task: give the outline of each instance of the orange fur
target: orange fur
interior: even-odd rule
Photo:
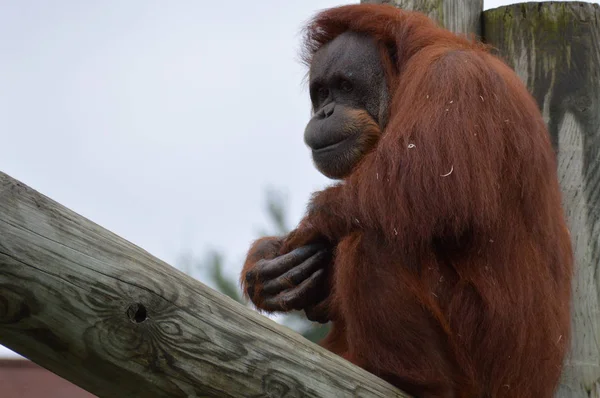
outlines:
[[[390,91],[389,122],[377,145],[346,180],[314,195],[306,217],[283,244],[282,253],[324,237],[337,246],[332,281],[333,330],[322,345],[418,397],[551,397],[558,382],[570,335],[570,298],[573,261],[571,245],[561,205],[555,158],[546,128],[535,101],[513,71],[481,45],[441,29],[423,15],[386,6],[365,4],[339,7],[321,12],[307,28],[305,62],[322,46],[347,30],[368,33],[382,46]]]

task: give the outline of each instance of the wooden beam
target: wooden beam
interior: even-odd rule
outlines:
[[[306,397],[406,397],[382,380],[317,346],[288,329],[214,291],[130,243],[0,172],[0,343],[100,397]]]

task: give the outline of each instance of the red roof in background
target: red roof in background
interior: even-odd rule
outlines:
[[[22,359],[0,359],[0,396],[3,398],[93,398],[95,396],[43,368],[28,360]]]

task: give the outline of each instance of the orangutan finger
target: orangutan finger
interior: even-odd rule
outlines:
[[[301,310],[306,307],[313,304],[319,300],[318,294],[321,289],[322,291],[326,280],[326,275],[325,270],[319,269],[295,288],[286,291],[276,296],[269,297],[264,301],[262,306],[268,311],[280,311]]]
[[[278,293],[291,288],[300,284],[320,268],[324,268],[329,263],[331,256],[329,250],[320,250],[302,263],[294,267],[282,275],[276,278],[266,282],[263,286],[263,290],[266,294],[275,295]]]
[[[321,323],[325,323],[329,322],[329,309],[330,301],[326,299],[313,306],[308,307],[304,310],[308,320],[315,322]]]
[[[318,251],[323,249],[323,245],[317,244],[311,244],[296,249],[284,255],[271,259],[263,259],[258,261],[252,270],[248,271],[246,275],[246,280],[249,284],[254,281],[264,281],[273,279],[288,271],[299,264],[303,263],[307,259],[312,256]]]

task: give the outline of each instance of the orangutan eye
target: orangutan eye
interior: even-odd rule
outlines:
[[[340,87],[342,91],[347,92],[351,92],[353,88],[352,84],[347,80],[342,80],[340,84]]]

